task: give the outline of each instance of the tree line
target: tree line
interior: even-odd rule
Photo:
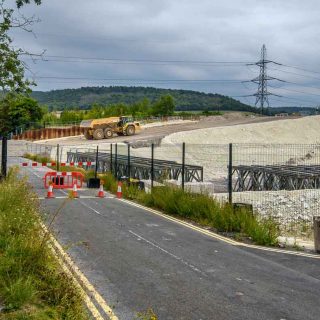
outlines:
[[[95,104],[88,110],[81,110],[78,108],[71,110],[66,109],[61,114],[59,120],[64,123],[78,122],[85,119],[93,119],[127,115],[137,118],[143,118],[153,116],[168,116],[173,115],[176,107],[173,97],[170,95],[163,95],[153,103],[147,98],[138,101],[131,104],[119,103],[107,105]],[[58,120],[57,116],[46,108],[45,113],[42,118],[42,122],[53,122]]]
[[[200,92],[191,90],[166,89],[150,87],[141,87],[111,86],[109,87],[85,87],[74,89],[53,90],[48,92],[34,91],[31,95],[42,104],[48,105],[50,111],[57,110],[61,110],[78,108],[83,109],[90,109],[94,104],[105,105],[112,105],[121,103],[131,105],[146,98],[153,104],[162,96],[169,95],[173,97],[177,111],[202,111],[207,109],[210,111],[222,111],[220,110],[233,111],[260,112],[257,109],[232,98],[218,94]]]

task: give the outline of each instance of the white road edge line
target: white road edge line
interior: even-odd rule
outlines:
[[[195,271],[205,276],[207,276],[206,274],[195,266],[189,263],[182,258],[170,252],[163,248],[159,245],[155,243],[148,240],[140,235],[136,233],[131,230],[127,230],[130,231],[128,232],[152,246],[163,252],[168,255],[179,261],[194,271]]]
[[[298,256],[316,259],[320,259],[320,255],[286,250],[268,247],[266,247],[250,244],[242,243],[217,234],[211,231],[202,228],[197,226],[192,225],[192,224],[162,213],[158,211],[141,205],[125,199],[117,199],[130,205],[144,210],[159,216],[163,218],[184,226],[188,228],[218,240],[220,240],[231,245],[241,247],[245,247],[258,250],[278,253]]]

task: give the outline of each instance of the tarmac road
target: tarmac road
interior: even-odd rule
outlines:
[[[238,246],[212,237],[126,202],[114,198],[110,195],[104,199],[89,197],[97,192],[90,190],[80,190],[80,199],[69,202],[54,223],[56,235],[61,244],[67,247],[70,255],[84,273],[114,310],[119,319],[128,320],[134,319],[137,313],[152,308],[161,320],[181,319],[194,320],[254,319],[279,320],[320,319],[320,259],[266,251]],[[45,168],[23,169],[29,174],[31,183],[40,196],[45,196],[41,178]],[[50,218],[63,199],[42,199],[41,203],[46,213],[46,220]],[[56,196],[64,196],[64,192],[56,191]]]

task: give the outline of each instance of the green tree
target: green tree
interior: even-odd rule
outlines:
[[[170,95],[163,95],[165,96],[161,96],[159,100],[155,102],[152,108],[152,114],[156,116],[166,116],[173,115],[175,109],[175,105],[173,97]]]
[[[19,28],[30,31],[29,28],[35,20],[28,19],[20,15],[20,19],[14,16],[15,10],[11,7],[5,6],[5,0],[0,0],[0,87],[2,90],[2,99],[0,102],[1,123],[0,130],[0,134],[2,137],[2,176],[6,177],[7,165],[7,135],[17,126],[24,125],[28,118],[28,122],[38,119],[41,109],[36,108],[33,111],[31,106],[35,107],[33,100],[23,100],[21,94],[29,95],[31,91],[30,87],[34,84],[25,78],[25,66],[20,59],[20,56],[27,53],[21,49],[15,49],[12,43],[12,39],[9,35],[10,30],[14,28]],[[15,3],[18,8],[31,2],[30,0],[16,0]],[[34,0],[33,3],[40,4],[42,0]]]
[[[51,112],[46,112],[45,109],[42,108],[42,109],[44,112],[44,114],[42,118],[42,122],[45,124],[46,123],[53,123],[58,121],[59,120],[55,114]]]
[[[96,119],[101,118],[105,116],[105,108],[102,106],[98,104],[93,104],[92,108],[86,113],[85,118],[86,119]]]
[[[8,93],[5,98],[0,101],[0,132],[9,132],[21,126],[28,127],[32,122],[37,121],[42,119],[43,113],[43,109],[39,105],[37,101],[27,96],[20,94],[21,95],[15,94],[11,95],[12,94]]]
[[[83,112],[74,110],[73,112],[73,110],[67,111],[69,110],[64,110],[61,114],[60,118],[61,122],[65,123],[80,122],[82,119],[83,121],[84,116]]]
[[[22,7],[25,4],[29,4],[33,1],[27,0],[16,0],[16,4],[18,8]],[[43,0],[34,0],[34,3],[38,5],[40,5],[42,1]]]

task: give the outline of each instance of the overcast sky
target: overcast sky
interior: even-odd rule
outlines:
[[[204,0],[69,0],[43,0],[42,6],[28,5],[23,10],[24,14],[37,16],[41,21],[32,28],[36,36],[22,32],[14,32],[14,44],[34,53],[46,50],[45,56],[48,61],[28,62],[38,84],[37,90],[47,90],[65,88],[75,88],[83,86],[137,85],[198,90],[205,92],[218,93],[235,97],[253,94],[258,89],[255,83],[240,83],[258,76],[260,69],[256,66],[246,66],[250,62],[254,63],[260,59],[261,45],[266,44],[269,59],[287,65],[320,72],[319,58],[320,46],[320,0],[226,0],[222,1]],[[271,106],[285,105],[312,106],[320,104],[320,74],[283,66],[269,64],[268,76],[276,77],[293,83],[270,81],[270,91],[284,97],[270,97]],[[255,97],[240,97],[236,99],[254,105]],[[212,62],[228,62],[219,65]]]

